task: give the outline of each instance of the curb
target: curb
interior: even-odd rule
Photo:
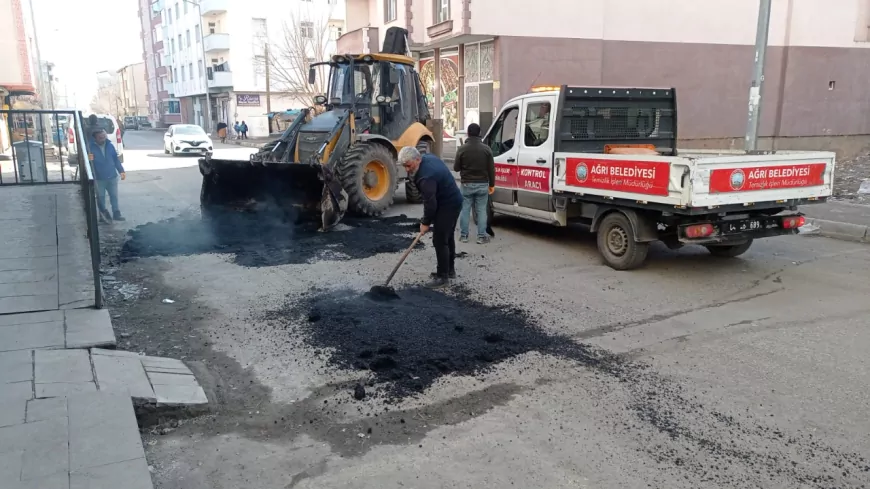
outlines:
[[[812,218],[807,218],[806,225],[817,228],[818,232],[812,234],[817,234],[825,237],[847,241],[860,242],[870,242],[870,226]]]

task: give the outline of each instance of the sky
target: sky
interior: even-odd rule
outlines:
[[[105,70],[115,71],[126,65],[143,61],[137,0],[32,0],[34,12],[37,39],[42,61],[55,63],[55,75],[61,83],[66,84],[71,103],[74,95],[77,108],[87,109],[97,89],[97,72]]]

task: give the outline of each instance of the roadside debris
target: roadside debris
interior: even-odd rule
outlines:
[[[171,304],[175,303],[175,301],[171,299],[166,298],[162,300],[162,303],[167,304]]]

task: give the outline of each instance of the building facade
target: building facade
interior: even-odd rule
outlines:
[[[488,126],[501,104],[535,85],[643,86],[677,87],[680,138],[697,146],[718,147],[741,146],[746,126],[749,85],[753,69],[758,0],[619,0],[541,0],[533,7],[517,0],[348,0],[348,33],[339,40],[341,52],[378,49],[387,28],[395,25],[408,29],[434,114],[440,114],[448,133],[476,121]],[[763,92],[760,134],[768,147],[775,139],[779,148],[819,148],[866,144],[870,130],[870,96],[866,81],[870,75],[870,3],[866,0],[839,0],[834,8],[825,0],[774,0]]]
[[[122,115],[138,116],[142,115],[145,116],[149,115],[146,85],[146,75],[145,62],[141,62],[125,66],[118,71],[118,80],[122,103]]]
[[[266,0],[202,0],[196,3],[186,0],[160,0],[155,4],[161,18],[163,65],[166,69],[166,86],[171,100],[177,100],[181,121],[213,129],[218,121],[229,123],[256,118],[265,118],[268,111],[281,111],[309,105],[293,88],[298,82],[293,79],[308,69],[303,66],[321,55],[334,52],[335,41],[343,33],[345,14],[344,0],[289,0],[285,2]],[[206,89],[211,103],[211,121],[206,121]],[[272,77],[267,97],[266,70],[268,66]],[[327,33],[322,40],[319,33]]]
[[[145,75],[144,89],[147,108],[147,114],[154,127],[162,127],[181,122],[181,117],[178,100],[171,97],[169,92],[168,69],[166,65],[164,38],[164,17],[162,0],[138,0],[143,54],[143,59]]]

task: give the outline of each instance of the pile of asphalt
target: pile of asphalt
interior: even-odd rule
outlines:
[[[319,232],[317,222],[294,223],[269,214],[229,212],[205,221],[198,217],[169,219],[139,226],[129,231],[127,239],[121,250],[120,257],[122,262],[141,257],[162,256],[177,256],[210,253],[227,253],[235,255],[234,262],[240,266],[255,267],[308,263],[317,260],[346,260],[366,258],[381,253],[394,253],[405,249],[410,245],[417,221],[404,216],[374,219],[345,218],[336,228],[327,232]]]
[[[327,357],[328,368],[368,371],[367,385],[347,384],[347,402],[391,403],[420,394],[445,375],[468,376],[486,372],[505,360],[533,351],[569,359],[594,374],[595,378],[622,393],[603,402],[615,402],[614,411],[627,410],[628,417],[615,416],[609,428],[638,438],[638,446],[659,463],[719,487],[757,487],[773,481],[785,487],[860,487],[854,484],[870,474],[870,462],[860,455],[818,442],[812,434],[778,427],[768,419],[760,420],[746,414],[722,413],[708,407],[678,382],[654,372],[647,365],[543,331],[521,308],[488,306],[471,299],[466,291],[460,289],[448,294],[421,288],[397,289],[399,298],[385,301],[352,291],[312,290],[281,309],[267,314],[267,318],[284,324],[291,339]]]

